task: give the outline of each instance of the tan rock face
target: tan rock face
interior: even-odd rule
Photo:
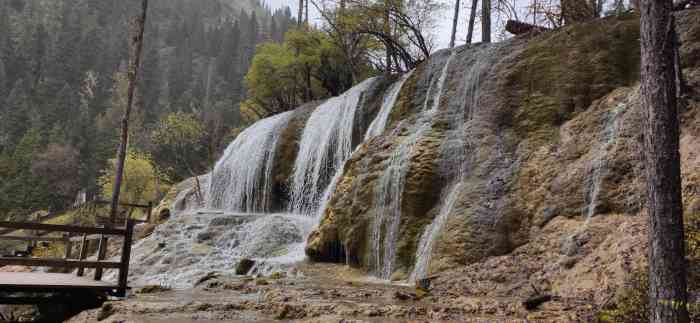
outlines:
[[[429,273],[449,276],[453,271],[465,276],[464,284],[489,276],[487,280],[524,293],[529,291],[529,277],[536,274],[538,287],[559,291],[575,288],[571,293],[579,295],[594,288],[599,279],[610,280],[611,289],[644,253],[645,226],[642,218],[644,187],[641,159],[641,109],[638,96],[639,54],[638,16],[627,16],[571,26],[528,39],[514,39],[491,50],[492,60],[488,74],[479,85],[480,94],[476,111],[465,112],[463,124],[467,166],[459,196],[436,240]],[[315,261],[343,262],[366,269],[370,269],[372,223],[377,219],[375,191],[391,154],[410,133],[424,102],[430,84],[439,74],[446,55],[442,54],[420,66],[404,87],[384,135],[365,143],[349,161],[318,228],[309,239],[307,254]],[[419,140],[406,177],[396,255],[396,272],[407,274],[412,270],[420,237],[439,212],[447,184],[453,180],[445,169],[451,161],[444,153],[444,142],[455,127],[453,110],[463,101],[462,85],[479,47],[457,49],[457,56],[449,69],[440,109],[431,127]],[[697,213],[700,175],[697,87],[691,86],[691,102],[683,115],[681,146],[685,208]],[[698,45],[700,41],[699,10],[683,12],[678,18],[682,58],[688,85],[700,84]],[[477,292],[496,294],[486,286]],[[453,282],[445,279],[446,289]],[[640,245],[630,245],[629,241],[638,241]],[[584,277],[574,284],[575,277]]]

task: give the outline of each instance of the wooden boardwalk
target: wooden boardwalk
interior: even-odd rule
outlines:
[[[98,281],[91,278],[83,277],[72,274],[48,273],[42,273],[34,272],[28,273],[0,272],[0,291],[40,291],[49,292],[58,290],[73,289],[87,289],[111,292],[120,288],[117,284],[102,281]]]
[[[0,266],[16,266],[60,268],[69,270],[77,268],[76,274],[47,273],[43,272],[0,272],[0,304],[37,304],[49,302],[53,299],[68,301],[78,295],[91,295],[90,298],[103,299],[108,295],[126,297],[129,260],[131,251],[132,238],[135,220],[127,219],[124,227],[83,227],[64,225],[55,225],[32,223],[0,222],[0,228],[5,228],[35,232],[60,232],[69,233],[59,237],[50,238],[39,236],[30,237],[24,236],[0,236],[2,239],[25,241],[42,241],[48,243],[55,243],[64,244],[65,254],[63,258],[57,259],[52,259],[23,256],[19,257],[10,256],[0,257]],[[110,261],[104,260],[107,246],[107,236],[116,236],[122,239],[121,257],[120,261]],[[102,281],[102,274],[104,269],[118,269],[119,273],[117,283],[106,282]],[[90,241],[98,242],[97,257],[93,260],[88,260],[88,254]],[[85,277],[84,272],[86,268],[94,268],[94,277]],[[78,250],[77,254],[72,252],[74,242]],[[27,293],[36,294],[31,296],[23,296]]]

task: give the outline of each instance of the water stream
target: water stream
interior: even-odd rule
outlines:
[[[282,133],[292,116],[292,112],[286,112],[259,121],[242,132],[227,148],[222,158],[216,163],[206,195],[206,208],[238,212],[254,213],[270,211],[270,204],[272,180],[272,170],[275,159],[276,147]]]
[[[352,149],[352,141],[355,116],[363,95],[371,85],[375,82],[376,78],[371,78],[359,84],[340,96],[330,99],[315,109],[305,126],[296,159],[291,184],[291,198],[290,213],[314,215],[319,207],[324,189],[329,183],[331,177],[343,164],[350,156]]]

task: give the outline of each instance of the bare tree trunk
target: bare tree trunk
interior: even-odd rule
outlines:
[[[537,25],[537,8],[538,4],[537,0],[533,0],[532,11],[533,9],[533,25]]]
[[[673,4],[672,0],[643,0],[641,10],[641,88],[642,100],[646,115],[644,131],[645,145],[645,164],[647,179],[647,207],[650,220],[649,241],[649,288],[650,322],[661,323],[689,322],[687,307],[687,288],[682,205],[679,144],[679,130],[675,62],[675,33],[672,12]]]
[[[110,221],[112,225],[116,219],[119,203],[119,198],[125,163],[126,152],[128,143],[128,124],[134,99],[135,90],[139,68],[141,63],[141,57],[143,46],[143,38],[148,6],[148,0],[143,0],[142,5],[142,14],[134,23],[135,35],[131,38],[130,47],[131,56],[130,61],[128,75],[128,81],[127,104],[122,121],[121,138],[118,150],[114,185],[110,213]]]
[[[482,0],[482,41],[485,43],[491,43],[491,0]]]
[[[460,6],[460,0],[456,0],[454,11],[453,23],[452,30],[450,45],[450,48],[454,48],[455,46],[456,35],[457,31],[457,27],[459,18]]]
[[[304,0],[299,0],[298,17],[297,23],[300,28],[303,24],[303,20],[304,4]]]
[[[305,3],[305,22],[308,26],[309,22],[309,0],[306,0]]]
[[[135,34],[130,40],[129,49],[131,54],[128,73],[128,81],[127,104],[121,124],[121,134],[120,143],[117,154],[117,160],[112,198],[110,209],[110,219],[106,226],[110,227],[115,224],[119,207],[120,193],[124,170],[128,140],[128,123],[134,99],[135,88],[139,69],[141,61],[141,55],[143,47],[143,38],[148,6],[148,0],[143,0],[141,16],[136,19],[132,24]],[[107,238],[101,237],[100,244],[105,248],[99,248],[97,259],[99,261],[105,259]],[[102,273],[102,269],[98,267],[95,271],[95,280],[101,279]]]
[[[478,4],[478,0],[472,0],[472,5],[470,11],[470,16],[468,24],[468,30],[466,42],[471,45],[473,38],[473,33],[476,17],[476,13]]]

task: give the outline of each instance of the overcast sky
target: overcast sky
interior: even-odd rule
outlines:
[[[435,38],[437,48],[443,48],[448,47],[450,38],[453,12],[454,0],[441,0],[446,4],[447,8],[442,12],[435,13],[436,17],[435,18],[438,23],[438,27],[433,31]],[[468,2],[470,3],[465,5],[460,17],[458,36],[458,44],[463,43],[466,36],[466,23],[465,19],[467,19],[466,6],[470,5],[471,1],[462,0],[463,3]],[[296,13],[298,2],[298,0],[263,0],[261,1],[266,2],[273,8],[278,8],[284,6],[288,6],[292,8],[292,12]],[[313,6],[311,6],[311,16],[314,16]],[[479,31],[477,30],[474,32],[479,36]],[[318,17],[317,13],[315,16]]]

